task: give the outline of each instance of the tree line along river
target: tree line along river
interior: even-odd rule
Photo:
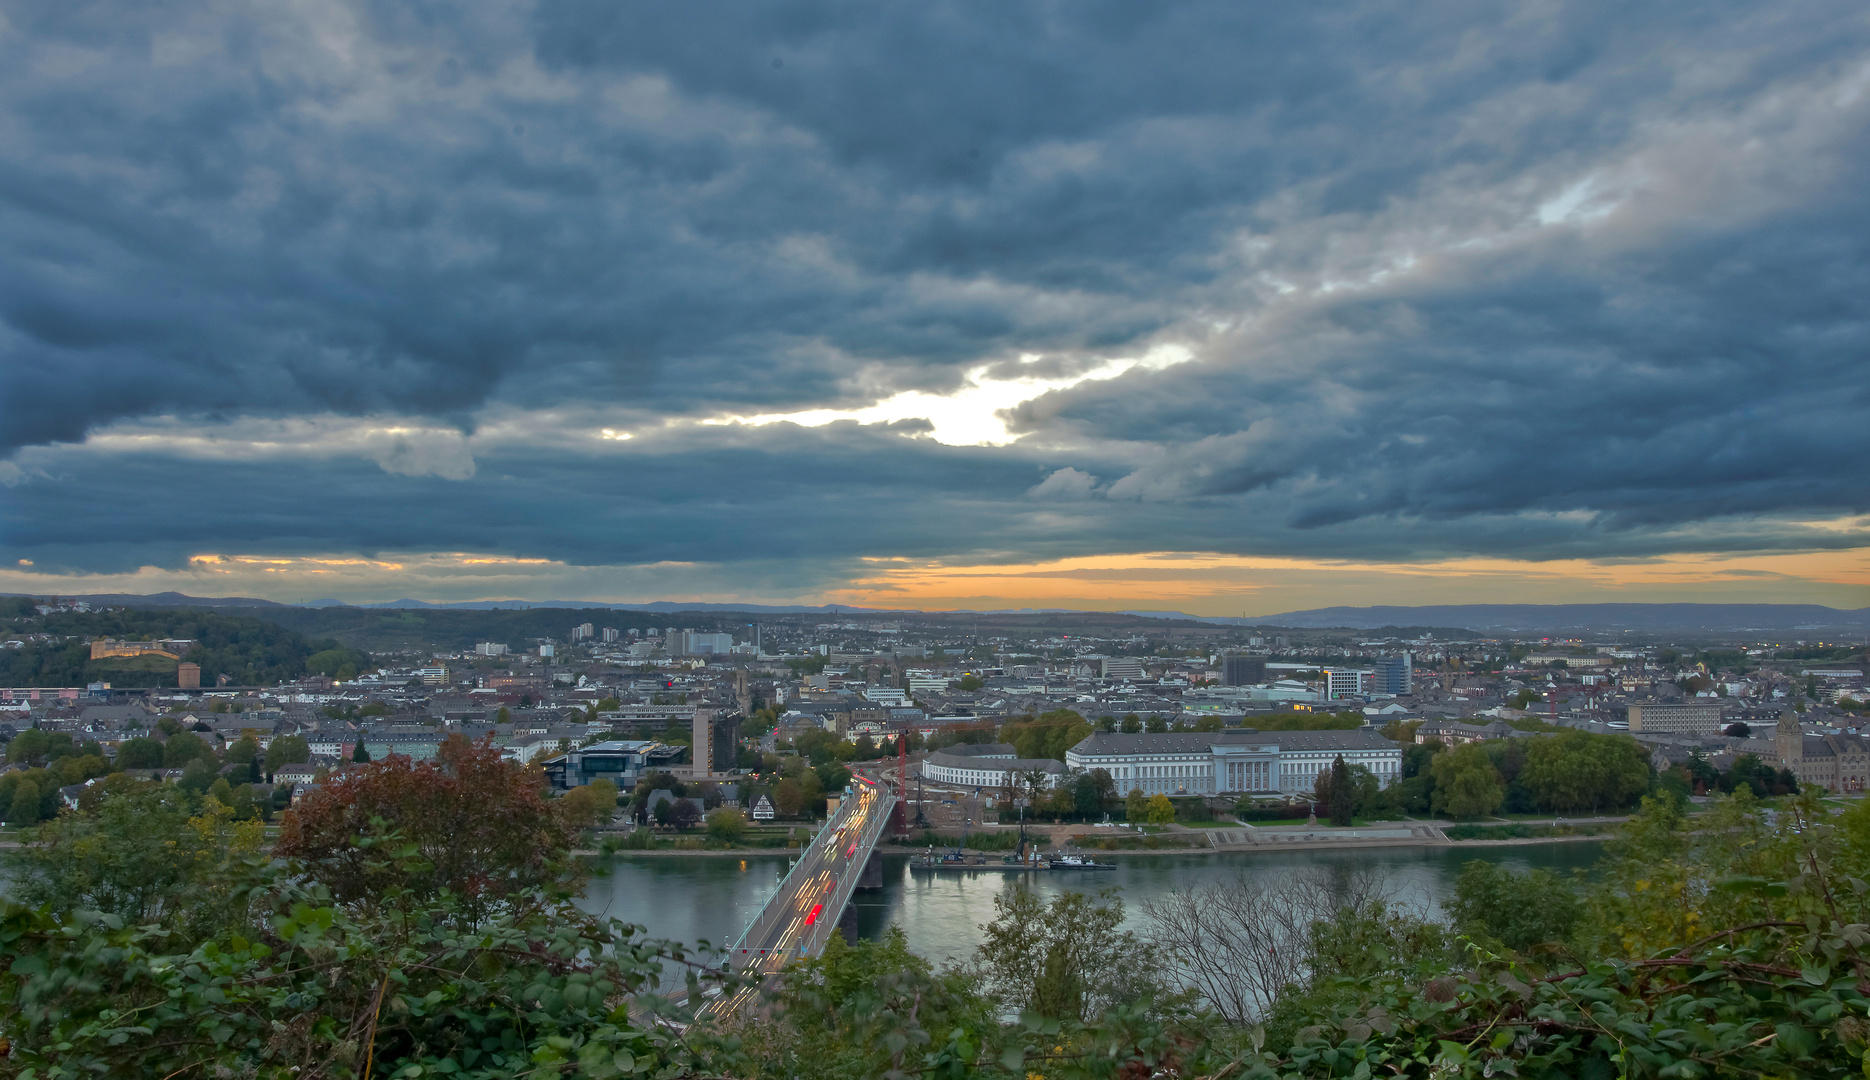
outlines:
[[[994,897],[1024,881],[1046,898],[1068,890],[1091,892],[1113,887],[1124,902],[1128,927],[1142,931],[1141,901],[1176,888],[1225,883],[1239,874],[1288,874],[1313,867],[1341,871],[1372,864],[1383,873],[1400,901],[1435,909],[1467,861],[1482,858],[1521,870],[1539,866],[1563,874],[1593,866],[1603,851],[1600,841],[1477,847],[1408,847],[1331,851],[1255,852],[1208,855],[1170,854],[1122,857],[1113,872],[1053,871],[1024,875],[911,871],[907,854],[883,855],[883,889],[856,892],[853,900],[860,936],[876,939],[891,925],[902,927],[913,951],[936,962],[969,959],[980,939],[980,926],[994,918]],[[773,894],[789,863],[785,855],[751,854],[742,859],[701,856],[614,857],[603,861],[580,901],[586,910],[645,926],[651,936],[692,944],[701,938],[723,947],[737,939],[746,923]]]

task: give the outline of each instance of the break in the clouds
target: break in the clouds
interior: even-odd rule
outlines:
[[[1457,559],[1606,560],[1863,548],[1870,490],[1870,26],[1860,5],[1358,4],[655,5],[546,0],[472,5],[18,3],[0,15],[0,544],[34,575],[121,574],[217,552],[279,557],[472,552],[583,568],[709,565],[720,593],[830,590],[884,558],[990,564],[1171,551],[1392,562]]]

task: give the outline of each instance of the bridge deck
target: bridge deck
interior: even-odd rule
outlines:
[[[754,975],[764,983],[793,961],[820,953],[837,927],[840,916],[890,818],[899,796],[890,788],[859,778],[836,812],[794,864],[776,892],[750,922],[740,939],[731,947],[730,960],[734,971]],[[703,1011],[719,1015],[737,1009],[755,1000],[755,990],[750,989],[733,996],[714,1000]]]

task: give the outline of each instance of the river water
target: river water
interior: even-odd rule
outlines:
[[[1046,872],[1024,875],[992,873],[931,873],[910,871],[906,854],[883,856],[883,889],[854,893],[858,932],[874,939],[892,925],[902,927],[913,951],[936,962],[968,959],[981,938],[980,926],[994,918],[994,897],[1025,882],[1047,897],[1069,890],[1092,892],[1113,887],[1125,904],[1127,923],[1139,929],[1140,901],[1168,890],[1230,881],[1238,874],[1288,874],[1310,867],[1340,868],[1371,863],[1383,872],[1401,900],[1435,909],[1467,861],[1484,858],[1522,871],[1536,866],[1563,873],[1592,867],[1602,852],[1601,841],[1468,848],[1428,847],[1194,855],[1167,854],[1114,858],[1117,870],[1102,872]],[[744,859],[697,856],[616,857],[608,861],[587,888],[581,904],[588,910],[644,926],[650,936],[693,944],[704,939],[716,945],[729,945],[775,890],[789,863],[784,855],[751,855]]]

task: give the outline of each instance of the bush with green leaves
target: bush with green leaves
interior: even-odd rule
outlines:
[[[1515,952],[1527,952],[1540,945],[1564,946],[1585,916],[1583,905],[1571,884],[1547,870],[1535,869],[1523,874],[1482,859],[1465,864],[1446,907],[1459,929],[1479,939],[1496,942]]]
[[[1150,932],[1129,931],[1115,898],[1008,892],[973,965],[940,970],[910,953],[900,933],[793,965],[731,1016],[694,1017],[658,993],[677,970],[693,1002],[716,980],[734,994],[746,985],[698,964],[703,958],[578,911],[561,839],[550,842],[535,876],[490,906],[443,885],[428,860],[458,851],[425,846],[376,812],[328,852],[286,861],[261,857],[218,801],[175,788],[116,787],[98,805],[65,815],[8,859],[18,903],[0,907],[0,999],[6,1075],[45,1077],[136,1075],[293,1077],[514,1076],[1097,1078],[1608,1077],[1863,1077],[1870,1026],[1870,803],[1840,813],[1813,795],[1793,796],[1769,824],[1746,789],[1716,800],[1691,828],[1674,799],[1651,799],[1618,834],[1592,880],[1574,883],[1493,868],[1467,870],[1450,904],[1453,926],[1384,900],[1377,877],[1347,870],[1271,892],[1281,879],[1262,874],[1146,910]],[[357,895],[327,887],[359,876],[386,887]],[[175,839],[194,833],[197,847],[164,864]],[[442,778],[411,773],[409,783],[443,792]]]
[[[191,947],[165,928],[87,909],[0,907],[0,944],[12,961],[0,977],[0,996],[13,1003],[0,1029],[11,1042],[10,1076],[234,1076],[278,1077],[575,1075],[596,1078],[691,1074],[699,1069],[674,1030],[632,1018],[630,1007],[659,1009],[654,991],[668,965],[689,966],[691,987],[698,991],[706,971],[679,948],[646,942],[634,927],[586,915],[564,897],[541,892],[463,931],[454,897],[369,910],[341,904],[256,859],[231,878],[248,903],[243,921]]]

